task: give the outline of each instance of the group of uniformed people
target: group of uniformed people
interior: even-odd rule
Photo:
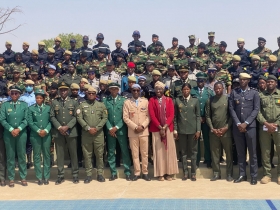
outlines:
[[[164,96],[173,98],[175,111],[174,122],[175,126],[174,135],[176,142],[177,155],[183,165],[184,176],[182,180],[188,179],[187,157],[192,159],[192,180],[195,181],[195,171],[201,159],[200,143],[203,138],[204,150],[204,162],[208,168],[213,168],[212,182],[221,178],[220,166],[223,150],[225,151],[227,168],[226,173],[227,181],[233,181],[232,174],[233,163],[239,165],[239,177],[234,180],[235,183],[247,180],[246,163],[247,147],[250,158],[250,166],[251,184],[257,184],[257,168],[263,165],[264,173],[261,183],[271,182],[271,170],[274,166],[272,162],[275,144],[278,157],[280,152],[279,121],[280,96],[277,88],[279,81],[279,50],[273,52],[265,47],[266,40],[260,36],[257,49],[251,51],[244,48],[245,40],[240,38],[236,41],[239,49],[233,55],[226,51],[227,44],[223,41],[218,44],[214,42],[215,32],[208,32],[209,43],[195,46],[195,35],[189,35],[190,47],[178,46],[178,38],[172,38],[172,47],[165,50],[157,34],[152,35],[153,43],[146,48],[145,43],[139,40],[141,32],[133,31],[134,40],[128,44],[128,52],[121,48],[122,40],[116,40],[116,50],[110,52],[109,46],[103,43],[104,37],[100,32],[96,38],[98,43],[92,49],[88,47],[89,36],[83,36],[83,47],[76,49],[74,39],[70,40],[71,49],[66,50],[61,47],[61,39],[57,36],[54,41],[55,47],[45,50],[45,42],[38,42],[38,50],[28,51],[29,43],[23,42],[23,53],[16,53],[11,49],[12,43],[6,42],[6,51],[0,55],[0,99],[1,103],[0,118],[1,123],[0,170],[0,185],[5,186],[8,177],[10,188],[14,186],[15,166],[18,166],[22,185],[27,186],[26,178],[27,169],[33,166],[31,155],[33,149],[33,161],[39,185],[49,184],[50,168],[54,163],[53,154],[55,147],[57,155],[58,177],[56,184],[61,184],[64,180],[64,152],[68,151],[71,162],[68,167],[72,167],[73,183],[79,183],[78,174],[83,160],[87,176],[83,183],[89,183],[92,179],[92,167],[97,167],[97,180],[104,183],[103,164],[106,155],[112,175],[109,180],[118,179],[116,169],[121,159],[125,169],[126,180],[137,180],[142,172],[142,178],[150,182],[147,169],[148,161],[152,163],[151,138],[148,128],[150,120],[148,108],[148,100],[157,95],[155,85],[162,82],[164,86]],[[134,166],[134,176],[130,176],[131,159]],[[278,184],[280,184],[280,167],[277,168]],[[43,173],[41,167],[41,155],[43,159]],[[142,163],[142,169],[140,169],[140,158]],[[280,47],[280,37],[277,43]],[[8,172],[6,177],[6,167]]]

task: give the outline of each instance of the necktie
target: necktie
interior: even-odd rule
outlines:
[[[14,108],[16,111],[16,103],[14,103]]]
[[[42,107],[39,107],[40,113],[42,113]]]
[[[90,81],[90,85],[92,85],[92,83],[94,82]]]
[[[199,92],[200,96],[202,93],[202,89],[200,89]]]
[[[108,81],[109,80],[111,80],[111,73],[109,73]]]
[[[64,106],[65,100],[62,100],[63,108]]]

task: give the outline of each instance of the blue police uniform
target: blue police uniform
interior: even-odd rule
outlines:
[[[87,61],[91,62],[93,59],[93,50],[91,48],[85,47],[84,46],[80,48],[76,51],[78,51],[77,60],[81,59],[80,58],[81,53],[84,52],[86,53],[87,57]]]
[[[249,67],[251,65],[250,52],[249,50],[245,49],[242,51],[241,52],[238,48],[238,50],[234,52],[234,55],[239,55],[241,59],[240,64],[241,67]]]
[[[10,64],[16,60],[14,60],[15,52],[11,50],[12,51],[7,51],[7,50],[3,53],[4,59],[5,57],[5,62],[6,64]]]
[[[28,51],[23,51],[22,54],[22,62],[26,64],[28,63],[31,58],[31,53]]]
[[[71,59],[70,57],[71,61],[76,62],[77,62],[78,58],[78,56],[79,50],[77,49],[69,49],[70,52],[72,52]]]
[[[44,50],[39,51],[41,50],[38,51],[38,61],[43,61],[44,63],[47,59],[48,53],[47,54],[46,50],[42,49]]]
[[[109,46],[109,45],[102,43],[100,45],[98,44],[93,46],[93,58],[96,59],[99,57],[97,56],[98,54],[99,49],[105,49],[106,51],[105,56],[109,55],[111,52]]]
[[[128,52],[129,54],[135,52],[135,44],[134,43],[135,41],[134,40],[132,41],[128,44]],[[141,42],[142,46],[142,51],[145,52],[146,52],[146,47],[145,42],[138,40]]]

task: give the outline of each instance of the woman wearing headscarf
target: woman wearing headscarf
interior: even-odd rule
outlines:
[[[153,151],[154,171],[154,176],[158,178],[159,181],[164,181],[164,179],[171,181],[173,175],[178,173],[178,168],[176,152],[175,144],[173,134],[174,126],[173,122],[174,116],[174,105],[172,99],[164,96],[164,91],[165,85],[159,81],[155,83],[155,90],[156,96],[152,97],[149,101],[149,111],[151,122],[149,127],[149,131],[152,132]]]

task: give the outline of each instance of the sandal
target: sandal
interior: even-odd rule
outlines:
[[[191,177],[191,181],[196,181],[196,175],[192,175]]]
[[[14,186],[14,181],[12,179],[9,183],[9,187],[13,188]]]
[[[164,177],[163,176],[159,176],[158,179],[158,181],[164,181]]]
[[[24,186],[28,186],[27,181],[25,180],[21,180],[21,185]]]

